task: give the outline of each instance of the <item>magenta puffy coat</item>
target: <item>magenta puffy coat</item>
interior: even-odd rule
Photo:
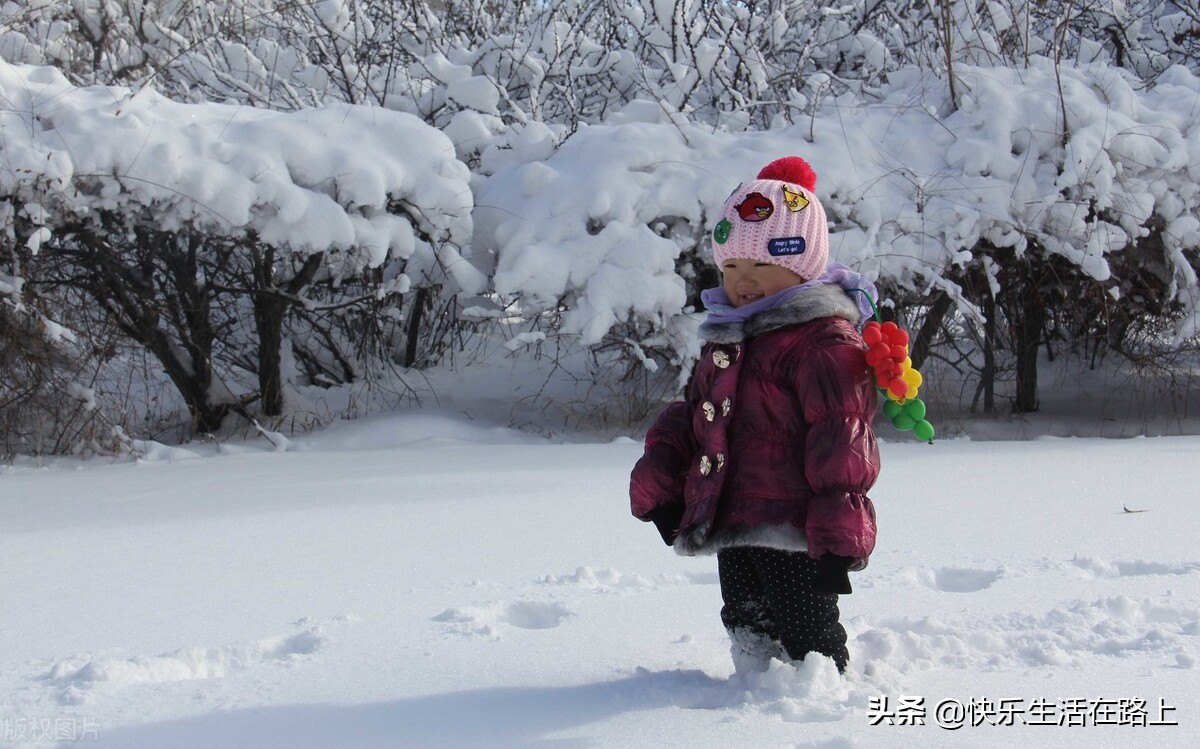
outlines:
[[[708,554],[728,546],[751,545],[807,551],[814,559],[827,552],[855,558],[861,568],[874,548],[876,537],[875,511],[867,493],[877,478],[880,460],[872,423],[876,408],[876,388],[856,326],[860,316],[856,306],[839,286],[822,286],[808,290],[742,324],[705,324],[699,332],[705,343],[687,392],[687,400],[670,403],[647,434],[644,453],[632,471],[630,495],[633,514],[646,521],[655,509],[685,506],[674,548],[683,555]]]

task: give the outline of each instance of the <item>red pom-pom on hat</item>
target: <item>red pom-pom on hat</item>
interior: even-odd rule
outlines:
[[[798,184],[810,192],[815,192],[817,175],[809,163],[798,156],[787,156],[773,161],[764,167],[758,174],[757,178],[774,180]]]

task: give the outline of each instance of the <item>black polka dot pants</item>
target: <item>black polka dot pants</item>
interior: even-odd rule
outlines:
[[[807,653],[815,652],[831,657],[840,671],[844,671],[848,660],[845,630],[839,620],[838,595],[817,592],[813,586],[817,563],[804,552],[794,552],[762,547],[736,547],[720,550],[717,555],[719,579],[723,602],[721,618],[735,644],[758,651],[757,656],[778,655],[781,648],[791,660],[802,660]]]

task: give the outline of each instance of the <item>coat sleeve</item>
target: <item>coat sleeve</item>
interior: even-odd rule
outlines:
[[[675,506],[681,511],[684,503],[684,485],[695,447],[692,425],[693,408],[688,401],[674,401],[663,410],[647,434],[643,454],[633,469],[630,482],[631,512],[640,519],[649,520],[652,512],[661,508]]]
[[[808,505],[805,530],[810,557],[818,558],[827,553],[852,557],[860,568],[874,549],[876,538],[876,519],[874,507],[867,494],[879,474],[879,452],[872,425],[877,403],[877,393],[871,372],[856,334],[850,328],[819,340],[806,358],[799,391],[805,418],[810,426],[804,449],[805,475],[814,493]]]

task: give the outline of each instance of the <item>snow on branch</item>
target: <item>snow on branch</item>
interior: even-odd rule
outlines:
[[[1022,69],[959,65],[957,107],[939,76],[913,68],[894,72],[878,98],[834,97],[824,103],[811,123],[757,132],[721,133],[648,101],[634,102],[604,123],[582,127],[548,157],[541,147],[523,149],[519,140],[482,158],[495,169],[478,190],[475,242],[497,252],[496,291],[521,295],[524,308],[539,312],[567,303],[563,330],[593,344],[629,318],[656,325],[681,318],[687,297],[679,261],[683,253],[707,257],[710,220],[732,189],[776,157],[797,153],[812,162],[819,176],[817,190],[831,221],[831,257],[893,287],[920,293],[934,286],[952,286],[949,275],[1001,248],[1019,258],[1026,252],[1063,257],[1096,283],[1118,284],[1113,258],[1139,251],[1152,230],[1158,234],[1178,281],[1175,294],[1194,333],[1198,298],[1195,274],[1183,252],[1200,244],[1200,126],[1194,105],[1200,97],[1200,78],[1181,66],[1165,71],[1150,88],[1122,69],[1103,64],[1073,67],[1038,58]]]
[[[253,234],[260,242],[300,254],[354,249],[362,266],[375,268],[390,258],[408,259],[420,271],[442,264],[465,289],[480,291],[483,276],[456,254],[470,240],[472,200],[468,168],[456,159],[453,144],[440,132],[411,115],[366,105],[334,104],[292,112],[269,111],[234,104],[173,102],[146,87],[135,93],[124,87],[75,87],[54,68],[0,63],[0,140],[5,158],[0,165],[0,195],[47,208],[46,226],[53,232],[56,218],[80,220],[98,211],[126,213],[150,210],[165,230],[189,226],[215,236],[238,237]]]

